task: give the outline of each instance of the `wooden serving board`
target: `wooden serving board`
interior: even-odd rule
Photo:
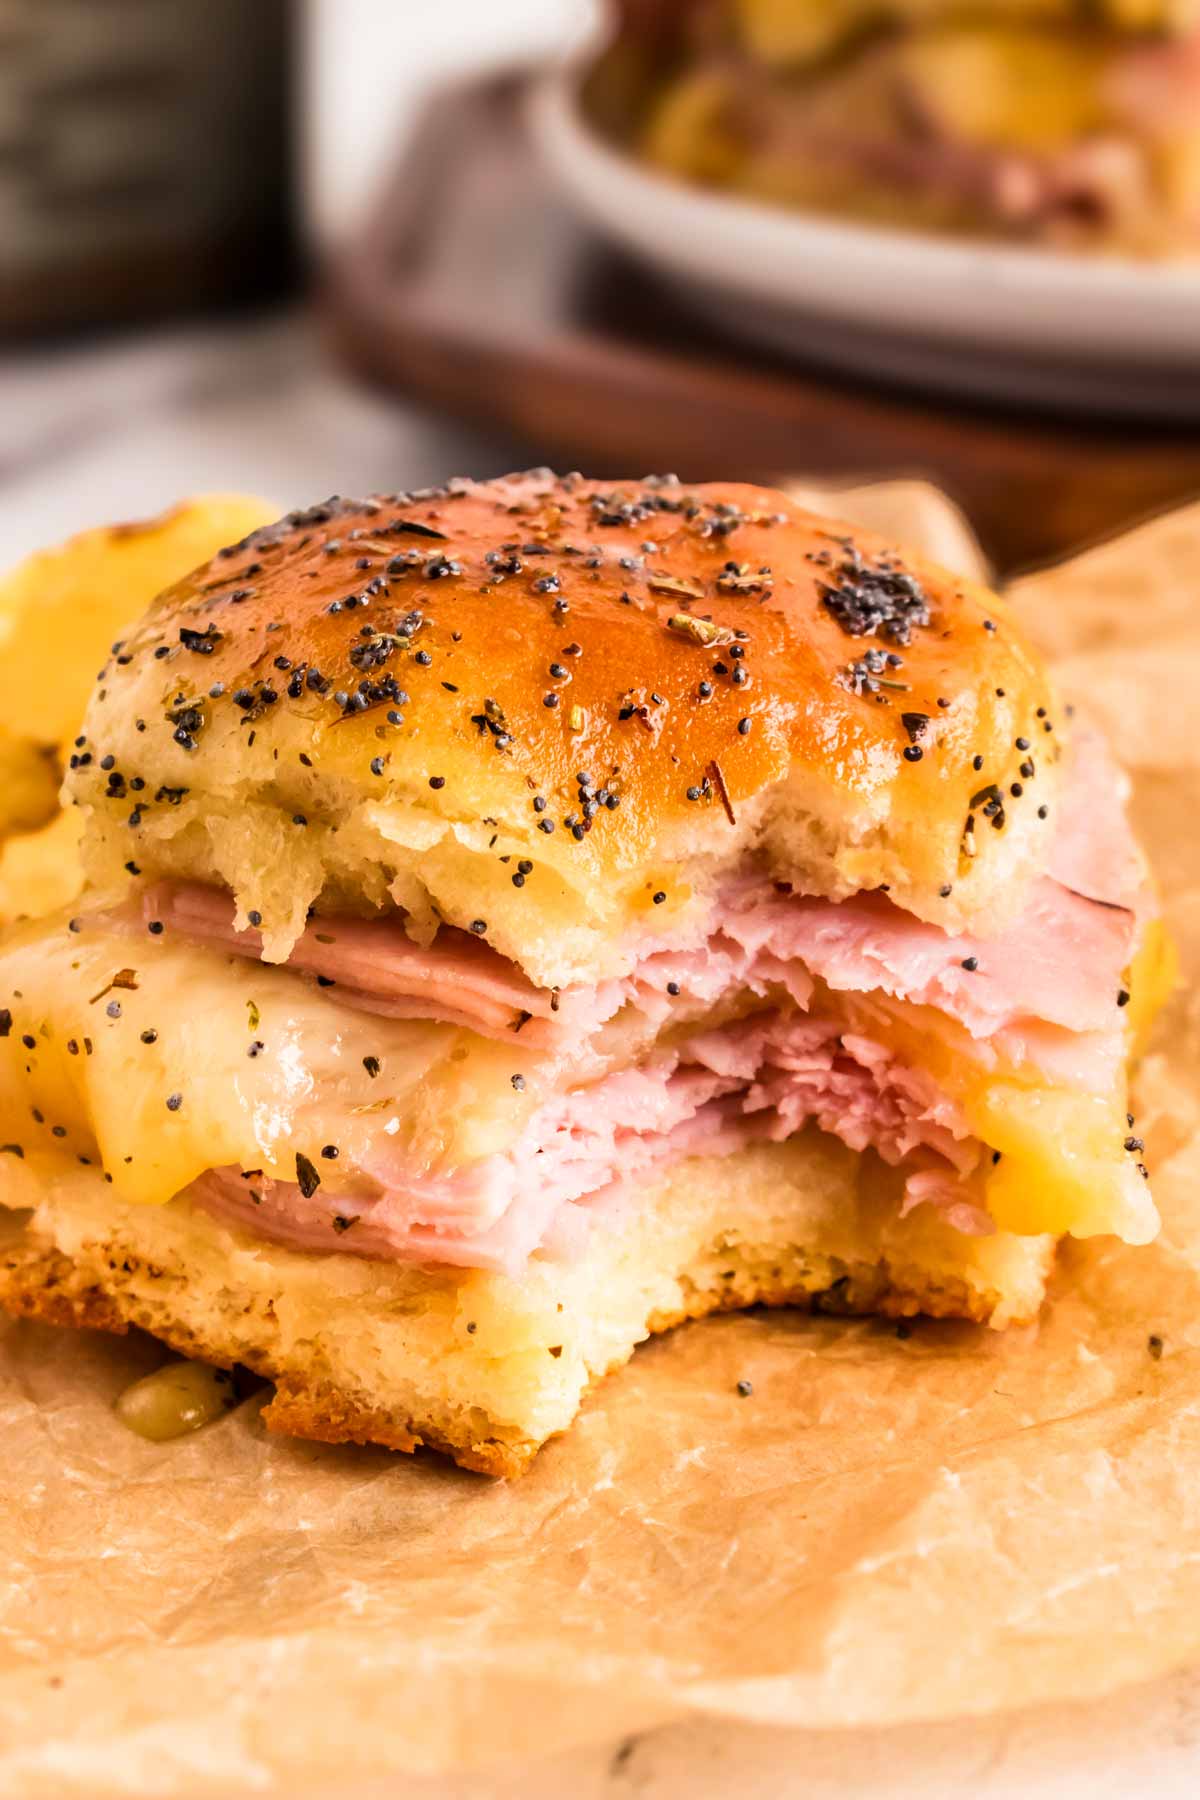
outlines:
[[[913,476],[933,480],[963,506],[1001,573],[1058,557],[1200,492],[1200,432],[1178,428],[1058,420],[868,385],[728,342],[693,319],[667,290],[600,241],[561,200],[528,139],[523,111],[531,75],[523,71],[446,91],[424,114],[367,225],[324,273],[324,306],[335,343],[357,371],[431,408],[500,429],[529,445],[529,461],[583,466],[602,477],[673,469],[686,479],[806,477],[821,481]]]

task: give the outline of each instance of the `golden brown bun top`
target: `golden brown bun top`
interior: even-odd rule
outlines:
[[[393,844],[396,865],[423,855],[411,825],[449,829],[476,853],[533,860],[527,891],[537,910],[539,867],[578,896],[597,886],[664,928],[673,908],[652,912],[654,891],[681,902],[696,889],[695,857],[717,870],[757,846],[796,886],[837,895],[882,884],[914,912],[950,925],[1004,911],[1048,849],[1058,745],[1044,670],[996,597],[850,527],[813,516],[774,491],[734,484],[681,485],[670,477],[615,484],[538,472],[362,501],[331,500],[256,533],[164,593],[103,671],[70,783],[110,840],[127,835],[146,874],[181,861],[153,850],[155,821],[180,840],[179,812],[235,799],[350,833],[368,818]]]

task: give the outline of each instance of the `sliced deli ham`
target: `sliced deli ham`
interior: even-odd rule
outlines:
[[[877,891],[840,901],[798,894],[760,869],[729,885],[712,906],[705,935],[685,947],[645,942],[625,975],[592,989],[540,990],[481,939],[446,927],[429,947],[408,939],[401,919],[313,918],[288,960],[296,971],[335,985],[341,1005],[394,1016],[429,1018],[552,1052],[561,1075],[511,1147],[457,1167],[417,1166],[388,1138],[339,1175],[331,1193],[222,1168],[201,1179],[193,1194],[209,1211],[294,1247],[515,1270],[530,1254],[576,1244],[605,1206],[681,1156],[725,1154],[756,1138],[783,1139],[814,1123],[858,1152],[870,1150],[905,1170],[904,1206],[932,1205],[962,1231],[991,1228],[971,1180],[988,1158],[958,1103],[864,1028],[839,1015],[838,995],[858,995],[886,1021],[920,1006],[923,1032],[943,1018],[986,1068],[1032,1066],[1058,1085],[1086,1090],[1108,1082],[1124,1056],[1120,987],[1153,901],[1120,804],[1120,780],[1098,741],[1081,737],[1049,866],[1013,923],[992,938],[955,937],[906,913]],[[200,942],[255,960],[263,949],[257,932],[236,930],[233,898],[214,889],[162,887],[143,898],[144,914]],[[600,1050],[605,1026],[619,1016],[634,1022],[625,1063]]]
[[[857,1150],[872,1148],[889,1163],[943,1174],[943,1187],[919,1189],[914,1200],[962,1196],[944,1180],[969,1174],[982,1153],[958,1111],[929,1078],[900,1066],[884,1047],[839,1033],[836,1023],[776,1013],[708,1032],[638,1068],[624,1069],[590,1087],[560,1094],[537,1114],[510,1152],[455,1171],[415,1173],[383,1148],[355,1184],[331,1194],[228,1169],[212,1171],[191,1192],[208,1211],[291,1247],[503,1269],[514,1274],[534,1250],[569,1248],[595,1211],[682,1156],[728,1154],[757,1139],[783,1140],[811,1121]],[[990,1223],[976,1210],[969,1228],[988,1231]]]
[[[707,1005],[738,988],[762,997],[776,993],[806,1007],[814,976],[836,991],[883,993],[896,1000],[934,1007],[979,1039],[1037,1022],[1078,1034],[1106,1029],[1136,940],[1140,915],[1152,900],[1120,803],[1121,780],[1098,737],[1080,734],[1047,875],[1035,883],[1023,911],[1005,931],[989,939],[950,935],[898,908],[882,893],[861,893],[839,903],[794,893],[760,873],[747,875],[716,899],[704,940],[675,951],[652,939],[624,979],[554,993],[540,988],[481,939],[447,926],[428,947],[410,940],[400,919],[313,918],[289,958],[289,966],[336,984],[343,1004],[393,1016],[434,1018],[499,1038],[518,1035],[537,1048],[576,1043],[630,1004],[661,1022],[677,997]],[[190,885],[155,889],[143,898],[143,913],[197,940],[255,960],[263,953],[258,931],[236,929],[234,900],[219,890]]]
[[[421,1016],[462,1022],[489,1035],[518,1029],[524,1024],[551,1019],[556,996],[535,987],[518,968],[471,934],[445,927],[434,945],[422,947],[409,937],[399,916],[369,920],[341,916],[312,920],[287,959],[292,968],[338,984],[344,1001],[384,1013],[391,1002],[422,1002]],[[258,961],[263,955],[263,939],[258,929],[236,929],[236,906],[227,891],[193,884],[150,889],[143,898],[143,914],[186,933],[190,939]]]

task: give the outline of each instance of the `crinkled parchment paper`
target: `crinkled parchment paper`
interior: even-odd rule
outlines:
[[[1041,1324],[1010,1335],[921,1323],[903,1340],[888,1325],[777,1313],[704,1322],[650,1345],[592,1398],[571,1434],[548,1448],[524,1482],[497,1485],[424,1459],[270,1439],[253,1400],[195,1437],[158,1447],[125,1433],[110,1410],[121,1387],[161,1359],[153,1344],[9,1326],[0,1335],[2,1610],[0,1614],[0,1792],[40,1795],[241,1793],[480,1763],[504,1750],[543,1754],[699,1711],[802,1726],[888,1724],[1097,1695],[1200,1657],[1200,1024],[1189,991],[1176,996],[1138,1083],[1137,1107],[1165,1225],[1159,1242],[1139,1251],[1101,1241],[1067,1247]],[[1161,873],[1187,971],[1200,960],[1200,509],[1020,585],[1015,598],[1031,629],[1055,651],[1063,688],[1105,719],[1135,780],[1137,813]],[[862,496],[839,503],[846,514],[872,511]]]

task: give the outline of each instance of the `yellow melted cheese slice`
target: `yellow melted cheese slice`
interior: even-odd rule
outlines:
[[[552,1061],[441,1023],[383,1019],[339,1006],[333,991],[286,970],[89,924],[72,933],[61,916],[10,934],[0,955],[0,1002],[12,1015],[7,1037],[0,1040],[0,1139],[33,1166],[100,1161],[121,1198],[164,1203],[208,1168],[232,1164],[294,1182],[297,1150],[320,1166],[323,1180],[335,1190],[343,1170],[320,1159],[327,1142],[339,1146],[338,1164],[348,1168],[380,1137],[393,1140],[419,1169],[466,1162],[506,1147],[519,1133],[553,1072]],[[523,1091],[512,1085],[515,1072],[529,1072]]]
[[[34,1173],[100,1164],[121,1199],[163,1204],[209,1168],[231,1165],[293,1182],[298,1151],[315,1163],[332,1192],[385,1138],[421,1173],[460,1166],[513,1147],[539,1105],[573,1074],[565,1057],[487,1040],[463,1028],[426,1021],[395,1021],[353,1011],[312,981],[287,970],[85,920],[77,931],[61,916],[11,932],[0,950],[0,1001],[8,1034],[0,1037],[0,1144]],[[880,1042],[910,1067],[925,1070],[958,1105],[972,1131],[999,1159],[987,1158],[971,1192],[1003,1230],[1024,1234],[1112,1233],[1138,1243],[1153,1237],[1158,1222],[1147,1184],[1127,1148],[1125,1056],[1174,981],[1172,956],[1162,929],[1151,926],[1129,976],[1135,1001],[1126,1011],[1107,1080],[1097,1092],[1048,1082],[1030,1066],[1007,1067],[955,1023],[928,1008],[818,988],[813,1008]],[[618,1020],[608,1031],[606,1054],[589,1063],[590,1077],[642,1054],[646,1036]],[[737,995],[721,1016],[746,1010],[748,996]],[[339,1148],[336,1163],[320,1160],[326,1143]]]

